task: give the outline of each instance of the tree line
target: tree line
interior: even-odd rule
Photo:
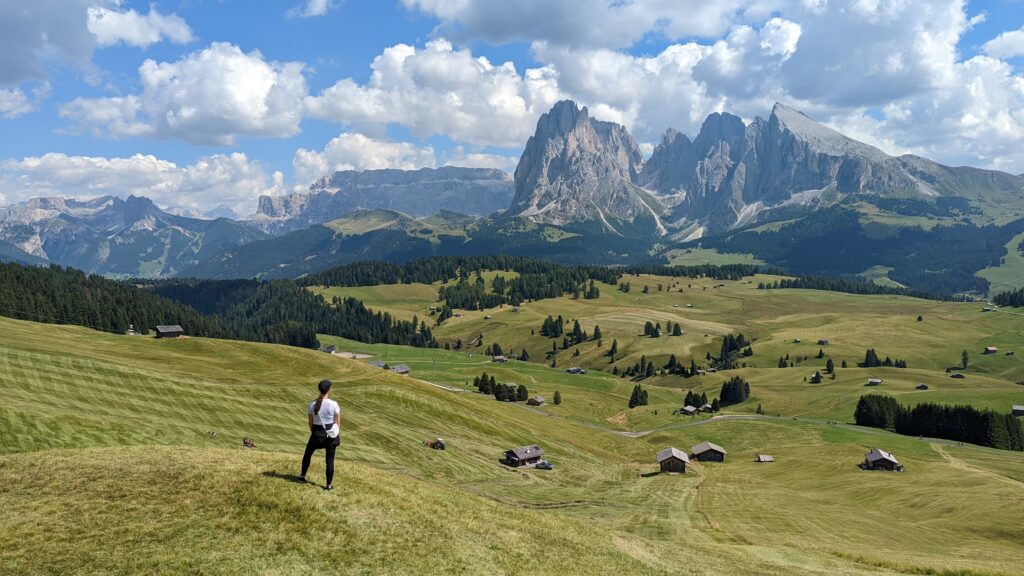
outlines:
[[[950,295],[921,290],[891,286],[884,286],[856,278],[840,276],[802,276],[767,282],[758,283],[757,289],[808,289],[865,295],[899,295],[931,300],[946,301],[962,301],[963,297],[955,297]]]
[[[79,270],[57,266],[39,267],[0,263],[0,315],[13,318],[43,323],[79,325],[101,331],[124,334],[133,326],[138,333],[146,334],[157,325],[179,325],[190,335],[220,338],[234,338],[238,335],[221,319],[210,317],[191,307],[141,289],[131,284],[110,280],[97,275],[89,275]]]
[[[1024,306],[1024,288],[1003,292],[994,296],[992,300],[997,306],[1020,307]]]
[[[860,397],[855,412],[855,420],[858,425],[880,428],[906,435],[924,436],[959,441],[1001,449],[1020,451],[1024,450],[1024,430],[1019,419],[1009,414],[1003,414],[990,410],[980,410],[968,405],[949,406],[931,403],[924,403],[911,408],[901,405],[892,397],[876,394],[870,394]]]

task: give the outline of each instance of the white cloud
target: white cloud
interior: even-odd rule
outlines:
[[[1003,59],[1024,56],[1024,28],[1005,32],[986,42],[983,46],[984,51],[990,56]]]
[[[32,111],[34,107],[32,103],[23,91],[19,89],[2,89],[0,92],[0,117],[10,119],[14,118]]]
[[[83,67],[89,64],[96,39],[87,27],[86,10],[93,5],[110,3],[99,0],[0,0],[0,86],[8,86],[27,80],[41,80],[47,77],[46,66],[54,62],[67,62]]]
[[[164,39],[179,43],[186,43],[193,40],[192,31],[185,20],[175,14],[162,15],[152,5],[148,14],[143,15],[131,9],[125,12],[101,6],[93,6],[88,9],[88,30],[95,35],[100,46],[109,46],[121,43],[137,47],[147,47]]]
[[[322,16],[337,6],[338,2],[334,0],[304,0],[302,3],[290,9],[286,14],[290,17],[315,17]]]
[[[436,161],[433,148],[428,146],[418,146],[404,142],[396,142],[371,138],[359,133],[343,133],[329,142],[322,151],[315,151],[302,148],[296,151],[293,160],[294,179],[300,188],[305,188],[308,184],[325,175],[341,170],[363,170],[388,168],[411,169],[436,166]]]
[[[131,194],[149,197],[161,206],[183,209],[188,212],[201,212],[225,204],[240,213],[252,213],[260,194],[283,193],[283,177],[279,171],[269,175],[263,165],[249,160],[243,153],[202,157],[191,165],[183,166],[148,155],[139,154],[126,158],[71,156],[59,153],[49,153],[39,157],[0,161],[0,193],[11,203],[39,196],[93,197],[110,194],[123,197]]]
[[[443,165],[452,166],[474,168],[495,168],[509,172],[514,170],[519,160],[519,155],[505,155],[467,151],[463,146],[457,146],[449,152]]]
[[[552,2],[548,0],[401,0],[407,8],[430,13],[443,21],[442,32],[456,39],[484,39],[497,42],[506,42],[519,40],[540,41],[578,48],[622,48],[631,46],[649,33],[672,39],[691,37],[715,37],[723,33],[734,22],[747,16],[748,11],[759,13],[767,8],[761,5],[774,3],[752,0],[633,0],[628,2],[603,0],[579,0],[575,2]]]
[[[190,54],[175,62],[146,61],[138,68],[142,93],[135,95],[90,99],[78,98],[61,108],[61,115],[96,133],[113,137],[140,136],[181,139],[192,143],[233,145],[237,135],[285,137],[297,134],[302,116],[302,99],[307,93],[303,64],[294,62],[284,63],[266,61],[258,51],[244,53],[235,45],[214,42],[209,48]]]
[[[404,44],[393,45],[373,60],[371,79],[364,85],[349,79],[341,80],[318,95],[306,98],[306,108],[310,116],[354,126],[364,132],[381,133],[384,124],[398,123],[409,127],[416,136],[440,134],[474,145],[521,146],[532,130],[534,120],[560,97],[553,71],[545,68],[533,69],[521,77],[511,62],[496,66],[483,57],[474,57],[469,50],[456,49],[447,41],[440,39],[429,42],[420,50]]]

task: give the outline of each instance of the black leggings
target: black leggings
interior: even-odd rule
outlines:
[[[336,439],[332,439],[322,436],[311,434],[306,446],[302,461],[302,465],[301,476],[305,477],[310,465],[313,454],[317,449],[324,448],[326,457],[326,484],[330,487],[333,483],[335,454],[338,443]]]

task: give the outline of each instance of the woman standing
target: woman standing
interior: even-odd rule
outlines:
[[[333,490],[334,463],[336,447],[340,445],[340,408],[337,402],[328,398],[329,392],[332,386],[332,382],[328,380],[323,380],[318,384],[319,396],[309,404],[307,412],[310,435],[302,461],[302,467],[299,481],[305,482],[313,453],[318,449],[324,448],[326,457],[326,481],[325,490]]]

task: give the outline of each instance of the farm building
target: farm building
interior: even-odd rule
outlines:
[[[501,363],[509,362],[508,361],[509,359],[505,356],[501,355],[497,355],[492,357],[492,362]]]
[[[584,374],[586,373],[585,369],[578,367],[571,367],[567,369],[566,368],[565,372],[571,374]]]
[[[710,413],[714,412],[713,406],[710,404],[705,404],[699,408],[701,411],[706,413]]]
[[[773,455],[759,454],[757,457],[757,463],[771,463],[775,461]]]
[[[802,341],[800,338],[796,338],[792,341],[795,343],[801,343]]]
[[[156,338],[176,338],[183,335],[184,331],[180,325],[159,325],[155,327]]]
[[[320,350],[325,353],[330,354],[334,354],[337,350],[337,346],[333,345],[329,345],[331,346],[322,347]]]
[[[818,345],[827,345],[831,342],[827,339],[819,339],[818,341]]]
[[[987,355],[994,354],[998,353],[998,348],[994,346],[986,346],[983,351],[983,354]]]
[[[915,386],[916,391],[917,390],[927,390],[929,389],[928,385],[927,385],[923,383],[920,383]]]
[[[1024,416],[1024,405],[1013,405],[1011,409],[1011,414],[1014,416]]]
[[[407,375],[411,373],[411,369],[405,364],[395,364],[390,367],[390,371],[397,374],[403,375]]]
[[[1015,352],[1013,351],[1008,351],[1004,354],[1007,356],[1014,356],[1015,354]]]
[[[865,468],[871,470],[903,471],[903,467],[898,461],[894,455],[878,448],[870,450],[866,455],[864,463]]]
[[[726,454],[725,449],[713,443],[705,441],[692,447],[693,458],[696,460],[704,462],[704,461],[723,462]]]
[[[536,464],[543,457],[544,451],[537,445],[528,445],[519,447],[506,451],[504,460],[507,465],[514,467],[522,467]]]
[[[690,460],[686,453],[673,447],[668,447],[656,453],[656,459],[659,465],[661,472],[685,473],[686,465]]]
[[[877,386],[883,383],[883,380],[879,378],[870,378],[867,383],[866,385],[869,386]]]
[[[527,404],[533,406],[540,406],[545,404],[545,399],[540,396],[534,396],[527,399]]]
[[[696,415],[699,411],[698,408],[695,407],[691,405],[687,405],[682,409],[683,413],[687,415],[692,416]]]

